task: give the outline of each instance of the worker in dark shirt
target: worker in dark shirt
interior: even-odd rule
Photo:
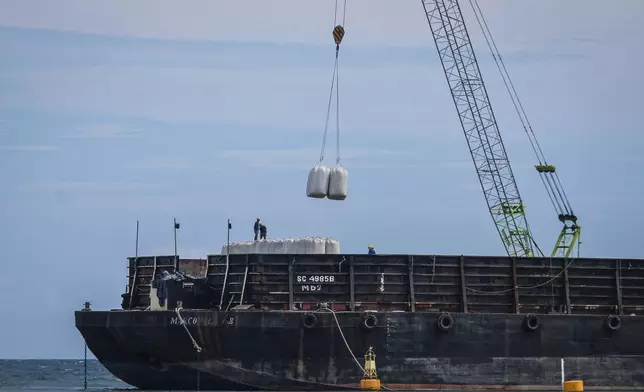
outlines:
[[[369,245],[368,248],[368,254],[373,255],[371,254],[375,255],[376,253],[373,245]]]
[[[260,217],[257,217],[256,221],[254,224],[254,240],[257,241],[258,239],[258,235],[260,227]]]
[[[259,225],[260,233],[260,240],[263,239],[265,240],[267,235],[267,228],[264,224],[260,223]]]

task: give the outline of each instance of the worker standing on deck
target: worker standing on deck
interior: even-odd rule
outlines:
[[[368,254],[373,255],[377,254],[376,253],[373,245],[369,245],[368,248]]]
[[[260,217],[257,217],[256,221],[254,224],[254,240],[257,241],[258,239],[258,235],[260,227]]]
[[[262,223],[259,224],[260,234],[260,240],[262,239],[266,240],[267,232],[267,227]]]

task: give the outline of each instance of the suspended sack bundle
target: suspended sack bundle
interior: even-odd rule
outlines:
[[[307,186],[307,196],[314,198],[324,198],[327,196],[329,184],[329,179],[330,169],[324,165],[320,162],[310,170],[308,177]]]
[[[334,93],[335,91],[335,97],[337,144],[337,160],[338,166],[340,159],[340,122],[339,81],[339,53],[340,45],[345,34],[345,30],[343,26],[346,18],[346,0],[344,2],[344,11],[338,8],[338,0],[336,0],[335,14],[334,19],[333,38],[336,46],[335,57],[335,61],[326,114],[326,118],[319,162],[310,170],[307,183],[307,197],[320,198],[330,197],[330,176],[333,170],[323,164],[328,132],[329,128],[329,123]],[[333,200],[344,200],[346,196],[348,174],[345,169],[340,166],[341,170],[335,175],[336,179],[335,190]],[[338,15],[342,17],[342,24],[337,24]]]
[[[348,190],[348,172],[339,162],[336,167],[330,170],[329,179],[328,199],[333,200],[345,200],[347,196]]]

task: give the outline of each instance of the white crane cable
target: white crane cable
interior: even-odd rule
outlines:
[[[336,50],[334,67],[327,108],[320,158],[319,162],[323,162],[328,132],[328,128],[334,89],[335,87],[336,99],[336,150],[337,158],[336,163],[340,163],[340,124],[339,111],[340,107],[339,94],[339,41],[336,41]],[[344,26],[346,22],[346,15],[347,1],[344,0],[344,5],[342,11],[342,25],[338,26],[337,23],[339,12],[339,0],[335,0],[334,19],[334,37],[336,32],[335,29],[338,27],[342,28],[341,34],[339,38],[341,40],[344,34]]]

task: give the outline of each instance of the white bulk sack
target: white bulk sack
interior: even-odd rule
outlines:
[[[319,162],[316,166],[311,169],[308,176],[307,187],[307,196],[314,198],[323,198],[327,196],[329,185],[329,179],[330,169],[326,166]]]
[[[266,241],[258,241],[255,246],[254,248],[254,252],[252,253],[268,253],[267,251],[268,245]]]
[[[250,245],[245,242],[241,243],[239,243],[236,248],[236,253],[241,254],[251,253],[252,249],[251,249]]]
[[[324,241],[326,242],[325,251],[326,254],[340,254],[340,245],[338,240],[330,238],[328,238]]]
[[[326,244],[326,240],[322,238],[313,238],[310,243],[310,249],[308,250],[308,254],[325,254]]]
[[[230,243],[229,248],[229,253],[232,254],[236,253],[237,247],[237,245],[233,243]],[[226,254],[227,244],[224,244],[222,247],[222,254]]]
[[[232,254],[235,252],[236,247],[234,243],[231,243],[229,246],[229,253]],[[222,247],[222,254],[226,254],[227,252],[227,246],[225,243]]]
[[[327,198],[333,200],[342,200],[346,199],[347,195],[348,187],[348,171],[342,166],[339,163],[336,167],[330,170],[329,179],[329,184]]]
[[[259,253],[272,253],[272,241],[270,240],[263,240],[260,246]]]
[[[278,240],[270,239],[264,241],[266,245],[265,250],[265,251],[261,253],[270,253],[268,254],[278,253],[274,250],[276,249],[276,244],[280,241]]]
[[[284,240],[274,240],[274,242],[272,248],[271,253],[282,254],[287,253],[286,250],[286,241]]]
[[[252,246],[250,245],[246,242],[239,242],[237,246],[237,252],[235,253],[243,254],[252,253]]]
[[[293,246],[294,250],[293,253],[296,254],[302,254],[306,253],[306,245],[307,239],[299,238],[298,239],[294,239]]]
[[[294,239],[290,238],[284,239],[285,253],[290,254],[295,254],[296,252],[296,248],[295,244]]]

